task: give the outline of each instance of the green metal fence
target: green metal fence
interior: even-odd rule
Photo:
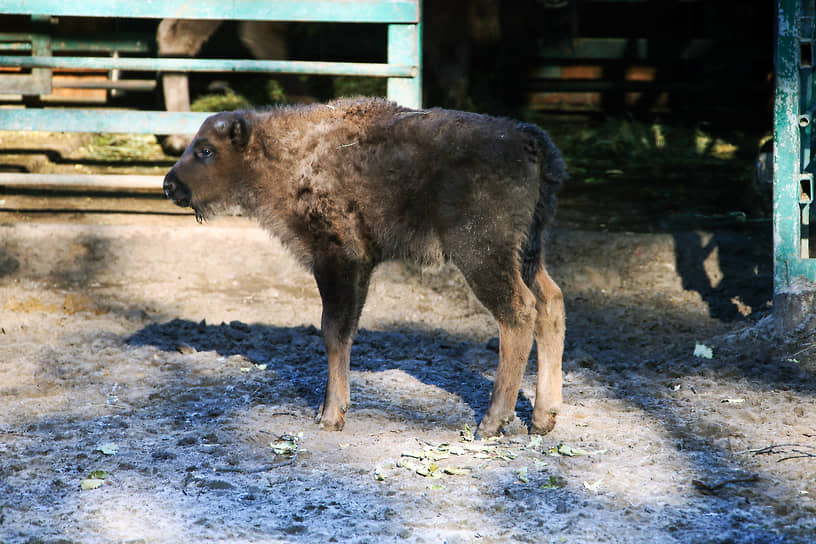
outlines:
[[[811,242],[811,221],[816,165],[813,154],[816,143],[816,106],[814,70],[814,39],[816,35],[816,3],[812,0],[777,0],[777,34],[775,72],[776,78],[774,146],[774,204],[773,208],[774,270],[775,293],[787,287],[794,278],[804,275],[812,281],[816,280],[816,261]]]
[[[175,0],[151,0],[143,3],[120,0],[0,0],[0,15],[22,15],[32,17],[32,32],[0,34],[0,68],[21,68],[26,72],[18,74],[0,73],[0,93],[18,93],[25,96],[45,95],[52,91],[52,73],[53,69],[166,72],[249,72],[387,77],[387,98],[409,107],[421,108],[421,0],[205,0],[182,2]],[[220,59],[162,58],[136,55],[155,51],[154,45],[137,38],[101,38],[95,43],[73,44],[74,49],[86,51],[128,52],[130,56],[70,56],[71,40],[51,40],[52,18],[61,16],[154,19],[172,18],[306,22],[378,23],[387,25],[387,63],[375,63]],[[45,108],[17,107],[0,109],[0,130],[26,131],[107,132],[165,134],[194,134],[208,113],[121,110],[85,108]],[[0,174],[0,184],[27,184],[20,174]],[[89,181],[73,176],[55,176],[48,178],[57,183],[83,184]],[[42,175],[31,178],[31,183],[43,183]],[[124,186],[134,186],[133,176],[129,176]],[[109,177],[106,181],[115,183],[115,178]]]

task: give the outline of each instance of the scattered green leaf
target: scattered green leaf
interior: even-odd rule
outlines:
[[[302,433],[300,433],[296,436],[285,434],[280,436],[279,439],[274,442],[270,443],[270,447],[276,455],[294,455],[298,450]]]
[[[103,454],[109,456],[115,455],[119,452],[119,447],[116,443],[110,442],[102,443],[97,446],[96,450],[101,452]]]
[[[84,491],[96,489],[104,485],[105,481],[106,480],[100,479],[91,478],[87,478],[81,481],[81,489]]]
[[[583,482],[583,486],[588,490],[593,493],[597,493],[599,492],[602,481],[602,479],[600,479],[595,482],[591,483],[591,484],[585,481]]]
[[[401,459],[397,464],[397,466],[416,472],[421,468],[420,463],[413,461],[409,459]]]
[[[574,447],[561,443],[556,446],[548,450],[548,455],[553,456],[565,456],[570,457],[581,456],[598,455],[606,453],[606,450],[600,450],[591,452],[580,448]]]
[[[449,459],[453,456],[465,456],[469,455],[477,459],[510,461],[516,458],[516,453],[509,450],[499,450],[497,445],[475,440],[458,444],[443,443],[437,446],[426,445],[421,451],[411,450],[403,452],[398,466],[409,469],[424,477],[439,478],[442,474],[455,475],[463,475],[471,473],[470,469],[454,467],[441,467],[439,462]]]
[[[96,489],[104,485],[107,479],[110,475],[108,472],[99,470],[91,472],[89,476],[80,482],[80,486],[83,491]]]
[[[570,457],[587,455],[587,451],[580,448],[574,447],[561,443],[556,446],[552,448],[550,448],[549,453],[552,456],[566,456]]]
[[[462,444],[462,448],[468,452],[473,453],[491,453],[497,451],[497,445],[487,444],[482,441],[477,441],[475,442]]]
[[[526,466],[518,469],[517,469],[516,473],[519,481],[523,483],[529,483],[528,472],[528,470]]]
[[[540,459],[534,458],[533,460],[535,469],[536,468],[542,468],[548,465],[548,463]]]
[[[554,476],[550,476],[547,481],[548,482],[543,485],[539,487],[544,490],[559,489],[563,487],[563,486],[559,480]]]
[[[455,455],[460,456],[465,454],[466,453],[465,449],[457,445],[453,445],[449,446],[448,450],[451,455]]]
[[[697,342],[693,353],[694,357],[706,359],[713,359],[713,349],[707,345]]]
[[[470,442],[474,441],[475,437],[473,432],[466,423],[463,430],[460,430],[460,439],[466,442]]]
[[[441,472],[439,466],[429,460],[425,459],[419,462],[412,461],[408,459],[400,460],[399,466],[413,471],[419,475],[424,477],[435,478],[441,478]]]
[[[495,459],[506,461],[511,461],[517,457],[517,456],[514,452],[510,450],[506,450],[506,451],[502,453],[495,457]]]

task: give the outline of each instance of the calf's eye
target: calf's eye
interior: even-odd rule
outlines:
[[[196,154],[198,158],[202,159],[206,159],[210,158],[214,156],[215,152],[212,148],[208,147],[199,148]]]

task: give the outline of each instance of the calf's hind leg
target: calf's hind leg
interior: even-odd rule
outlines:
[[[503,426],[515,418],[515,408],[523,376],[532,346],[535,317],[535,297],[522,280],[517,257],[509,253],[505,259],[488,256],[484,258],[484,262],[491,262],[491,266],[479,266],[472,268],[459,266],[475,295],[492,314],[498,323],[500,335],[499,360],[489,407],[478,428],[479,434],[485,437],[495,436],[501,432]]]
[[[537,346],[538,366],[536,396],[532,422],[531,433],[546,434],[554,427],[557,413],[562,403],[562,360],[565,332],[565,312],[562,292],[558,286],[551,278],[542,265],[533,277],[530,287],[536,298],[535,338]]]

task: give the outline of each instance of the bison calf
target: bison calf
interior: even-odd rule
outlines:
[[[350,403],[350,351],[374,266],[387,259],[402,258],[426,264],[448,259],[460,269],[476,297],[494,315],[500,330],[499,361],[490,405],[478,428],[482,436],[496,435],[515,415],[515,405],[534,336],[538,347],[538,376],[531,432],[544,433],[552,430],[561,401],[561,368],[565,323],[562,293],[545,270],[542,245],[556,206],[556,191],[566,178],[565,164],[546,133],[536,126],[482,115],[438,109],[415,111],[378,99],[356,99],[302,107],[220,113],[209,117],[164,180],[164,194],[179,206],[192,207],[199,222],[216,214],[240,213],[253,218],[279,238],[314,275],[323,304],[322,328],[328,359],[328,381],[317,419],[324,429],[342,430]]]

